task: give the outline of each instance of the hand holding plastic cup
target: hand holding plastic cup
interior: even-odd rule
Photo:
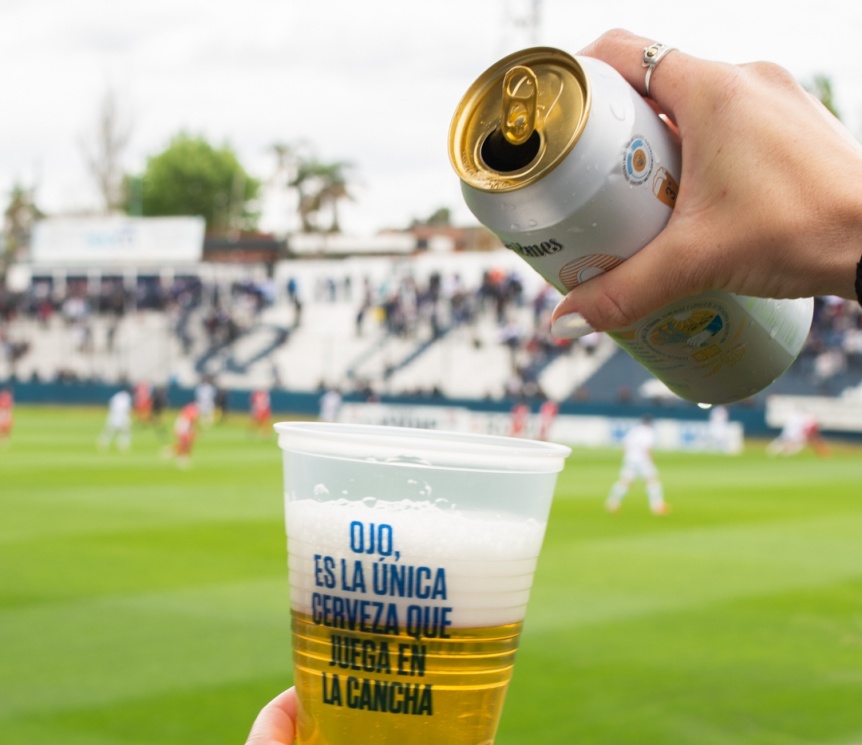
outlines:
[[[452,745],[492,745],[512,670],[556,481],[569,449],[560,445],[521,439],[400,428],[316,423],[280,423],[275,425],[283,452],[295,684],[299,700],[297,731],[299,745],[407,745],[436,742]]]

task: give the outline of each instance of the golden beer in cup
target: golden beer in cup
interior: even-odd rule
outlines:
[[[401,428],[311,423],[276,424],[285,465],[285,501],[295,682],[299,701],[297,734],[300,745],[406,745],[437,742],[449,745],[489,745],[493,743],[513,665],[556,480],[569,448],[530,440]]]

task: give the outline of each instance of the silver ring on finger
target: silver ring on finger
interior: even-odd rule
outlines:
[[[645,93],[646,97],[651,97],[650,90],[650,81],[655,69],[661,60],[670,52],[677,48],[656,42],[643,48],[642,65],[646,70],[644,85]]]

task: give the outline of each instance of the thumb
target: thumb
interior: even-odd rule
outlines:
[[[610,271],[589,280],[570,291],[557,306],[552,315],[552,334],[560,338],[574,339],[595,331],[606,331],[619,329],[629,326],[673,301],[694,293],[687,288],[683,275],[686,262],[669,260],[669,256],[680,255],[674,248],[674,232],[669,224],[653,241],[633,256]]]
[[[274,699],[263,708],[256,719],[247,740],[246,745],[294,745],[295,739],[295,723],[297,708],[296,690],[292,687]]]

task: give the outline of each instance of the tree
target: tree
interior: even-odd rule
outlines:
[[[275,158],[275,167],[272,180],[287,186],[295,178],[299,164],[309,159],[310,146],[304,141],[297,141],[292,143],[276,142],[270,148]]]
[[[15,184],[9,194],[9,202],[3,214],[4,219],[3,230],[5,241],[5,259],[11,260],[24,248],[28,247],[33,226],[36,221],[44,217],[44,213],[35,205],[35,189],[29,189],[19,184]]]
[[[442,227],[447,227],[451,226],[451,210],[445,207],[441,207],[434,211],[426,220],[414,219],[411,223],[411,227],[425,226]]]
[[[321,210],[329,209],[330,221],[327,232],[336,233],[341,233],[339,217],[339,205],[344,199],[353,199],[348,188],[348,181],[346,175],[346,171],[352,168],[351,164],[344,162],[336,162],[328,164],[321,164],[317,175],[320,181],[319,201]]]
[[[295,173],[287,185],[296,189],[298,194],[298,206],[302,233],[319,232],[340,233],[340,227],[338,207],[341,201],[352,198],[346,173],[353,167],[350,163],[342,161],[325,163],[313,158],[301,159],[296,163]],[[326,212],[330,213],[328,225],[322,223],[320,215]]]
[[[270,151],[274,158],[274,167],[267,180],[267,186],[275,191],[278,196],[280,209],[284,211],[282,216],[287,222],[287,232],[291,232],[291,228],[299,218],[299,196],[295,189],[292,185],[296,178],[300,164],[307,160],[311,151],[309,144],[303,140],[291,142],[275,142],[270,147]]]
[[[121,161],[122,156],[130,141],[132,129],[131,124],[124,121],[121,115],[119,99],[113,90],[108,90],[103,97],[99,111],[95,135],[92,144],[88,145],[86,139],[81,138],[81,145],[88,168],[98,190],[106,213],[110,213],[122,208],[125,201],[124,178]]]
[[[148,216],[190,215],[204,217],[209,233],[228,234],[255,229],[259,215],[252,206],[261,184],[246,173],[233,150],[226,144],[218,148],[213,147],[203,137],[180,133],[172,139],[168,147],[161,153],[149,158],[140,185],[140,209],[142,214]]]

